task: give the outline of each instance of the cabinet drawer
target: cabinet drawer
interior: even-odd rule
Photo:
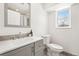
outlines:
[[[40,41],[35,42],[35,52],[41,50],[39,49],[43,48],[44,44],[43,46],[43,40],[38,40]]]

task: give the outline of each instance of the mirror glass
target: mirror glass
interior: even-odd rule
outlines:
[[[20,13],[16,12],[17,11],[9,10],[8,8],[8,24],[13,25],[20,25]]]
[[[5,6],[5,26],[12,27],[30,27],[30,4],[28,3],[6,3]]]

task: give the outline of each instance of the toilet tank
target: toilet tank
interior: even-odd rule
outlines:
[[[49,44],[50,42],[50,37],[52,36],[48,35],[42,35],[44,36],[40,36],[43,38],[44,42],[44,44]]]

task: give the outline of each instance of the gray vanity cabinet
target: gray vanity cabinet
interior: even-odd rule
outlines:
[[[16,49],[2,54],[0,55],[4,56],[43,56],[44,54],[44,47],[43,40],[39,40],[35,42],[22,47]]]
[[[20,48],[16,49],[12,51],[11,51],[8,52],[1,55],[5,56],[33,56],[34,54],[34,43],[27,45]]]

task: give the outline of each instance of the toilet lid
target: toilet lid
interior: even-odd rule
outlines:
[[[63,47],[57,44],[48,44],[48,47],[59,49],[63,49]]]

